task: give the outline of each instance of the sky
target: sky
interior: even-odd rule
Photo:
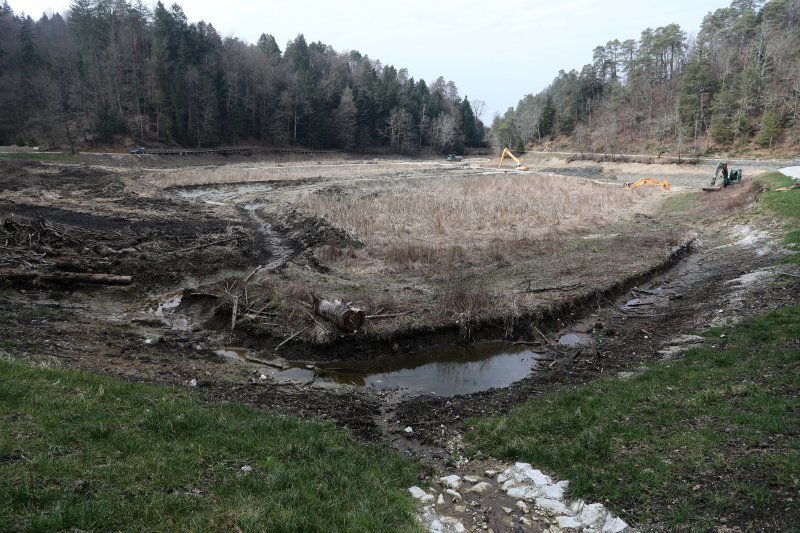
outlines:
[[[677,23],[690,35],[696,35],[704,14],[729,5],[727,0],[606,0],[602,1],[582,0],[508,0],[501,2],[466,0],[405,0],[401,2],[381,2],[374,0],[313,1],[309,0],[254,1],[250,0],[179,0],[190,22],[209,21],[222,37],[236,37],[254,44],[262,33],[273,34],[283,51],[287,42],[302,32],[308,42],[321,41],[339,51],[356,50],[387,65],[408,69],[410,76],[430,83],[440,76],[455,83],[461,96],[486,102],[481,119],[489,125],[495,113],[503,113],[527,94],[539,92],[549,85],[561,69],[568,71],[592,62],[592,49],[614,39],[638,39],[643,29]],[[17,15],[24,12],[36,19],[43,13],[65,12],[70,0],[10,0],[9,4]],[[145,5],[155,5],[155,1],[144,0]],[[172,0],[163,0],[169,6]]]

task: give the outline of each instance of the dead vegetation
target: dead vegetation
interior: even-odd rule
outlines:
[[[254,164],[246,163],[215,166],[203,166],[156,170],[152,170],[144,177],[143,182],[159,189],[194,186],[270,182],[289,182],[324,178],[328,180],[367,178],[373,178],[382,171],[395,173],[402,169],[439,168],[439,164],[428,161],[417,162],[403,161],[321,161],[312,161],[285,163],[267,162]]]
[[[344,228],[364,241],[370,258],[382,261],[391,268],[433,265],[440,266],[467,262],[502,262],[511,257],[529,256],[549,251],[566,235],[572,235],[616,220],[652,196],[643,191],[628,191],[572,178],[545,176],[475,176],[458,180],[441,180],[418,187],[374,192],[366,194],[320,191],[305,195],[296,202],[301,210],[320,215],[335,225]],[[345,255],[326,249],[323,256],[335,260]]]

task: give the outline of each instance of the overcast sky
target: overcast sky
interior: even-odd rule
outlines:
[[[638,38],[643,29],[677,23],[689,34],[696,34],[703,16],[710,11],[730,5],[726,0],[681,0],[655,1],[627,0],[501,1],[407,0],[390,4],[372,0],[312,1],[308,0],[256,1],[248,0],[193,0],[180,2],[190,22],[203,20],[212,24],[223,37],[234,36],[253,44],[262,33],[272,33],[283,51],[288,41],[303,33],[308,42],[321,41],[339,51],[355,50],[398,68],[407,68],[411,76],[431,82],[439,76],[454,81],[461,95],[487,102],[482,118],[489,125],[495,112],[503,112],[527,94],[539,92],[549,84],[560,70],[578,69],[591,62],[593,48],[614,39]],[[65,12],[70,0],[10,0],[15,13],[25,12],[35,18],[46,12]],[[146,5],[155,5],[155,1],[144,0]]]

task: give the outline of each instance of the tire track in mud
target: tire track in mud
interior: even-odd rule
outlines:
[[[280,235],[257,211],[262,207],[258,204],[246,204],[240,208],[255,225],[263,236],[266,248],[270,255],[270,259],[268,263],[258,269],[258,271],[271,271],[280,267],[290,260],[294,252]]]
[[[258,268],[259,271],[265,270],[269,271],[277,269],[290,260],[294,252],[285,240],[258,211],[264,207],[264,203],[256,201],[248,201],[247,195],[266,192],[272,190],[272,186],[266,185],[251,184],[243,186],[207,187],[209,186],[182,188],[169,192],[168,194],[182,201],[195,202],[203,202],[211,205],[236,207],[245,220],[249,220],[264,238],[265,249],[270,258],[268,263]]]

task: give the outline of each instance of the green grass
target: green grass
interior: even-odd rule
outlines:
[[[0,361],[0,530],[166,530],[323,531],[415,531],[414,504],[406,490],[416,479],[417,467],[411,462],[378,446],[364,444],[328,423],[273,416],[239,405],[205,405],[188,392],[130,383],[90,374],[34,366],[5,358]],[[248,474],[240,470],[245,464],[253,468]]]
[[[80,156],[67,153],[48,153],[26,152],[14,152],[12,153],[0,153],[0,161],[23,161],[46,162],[77,162],[80,160]]]
[[[760,194],[760,206],[763,211],[772,215],[776,215],[783,220],[787,229],[784,239],[784,244],[793,249],[796,253],[784,258],[783,262],[800,263],[800,254],[796,251],[800,249],[800,189],[794,189],[787,191],[776,191],[777,188],[793,186],[794,181],[778,172],[771,172],[761,175],[758,179],[759,184],[767,189]]]
[[[797,496],[800,480],[800,306],[778,310],[730,329],[708,331],[716,346],[692,349],[681,362],[655,365],[627,380],[606,379],[544,396],[515,408],[506,417],[468,421],[474,428],[466,435],[474,450],[502,459],[523,460],[551,471],[560,479],[569,479],[571,496],[609,502],[614,509],[641,525],[653,520],[671,527],[682,525],[703,529],[712,529],[723,515],[736,523],[769,523],[775,513],[779,524],[800,524],[800,502]]]
[[[691,193],[684,192],[680,193],[671,194],[663,203],[661,208],[662,212],[680,214],[686,213],[697,206],[699,198],[698,193],[694,192]]]

